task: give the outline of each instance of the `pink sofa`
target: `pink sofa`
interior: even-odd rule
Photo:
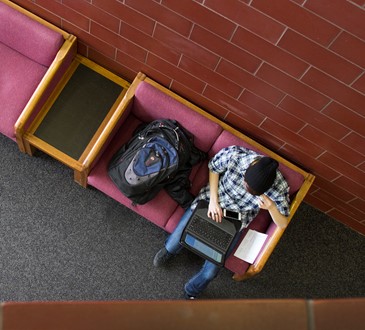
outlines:
[[[211,116],[199,108],[140,73],[131,85],[117,112],[113,117],[102,141],[96,144],[94,156],[90,161],[85,171],[87,175],[87,183],[128,207],[168,232],[173,231],[184,211],[165,191],[161,191],[154,199],[146,204],[134,206],[131,201],[122,194],[112,182],[107,173],[108,164],[112,156],[121,145],[128,141],[136,127],[142,122],[148,122],[160,118],[168,118],[176,120],[194,135],[196,146],[207,153],[210,158],[223,147],[231,145],[241,145],[271,156],[277,159],[280,163],[280,169],[290,185],[290,192],[292,200],[291,209],[291,218],[314,180],[314,176],[304,171],[215,118]],[[272,221],[267,211],[261,211],[249,227],[256,230],[269,234],[268,238],[260,254],[252,265],[239,259],[232,254],[226,262],[225,267],[232,271],[236,280],[240,280],[256,274],[260,271],[283,233],[283,229],[279,229]],[[207,160],[193,168],[190,178],[192,183],[191,193],[197,194],[201,187],[207,183],[208,179]],[[242,239],[247,232],[247,229],[242,232]]]
[[[19,133],[19,139],[21,143],[21,134],[26,127],[24,126],[30,117],[35,114],[35,110],[40,108],[50,94],[56,83],[61,77],[70,63],[76,52],[76,38],[52,25],[9,1],[0,0],[0,60],[1,64],[0,77],[1,84],[0,93],[0,132],[16,141],[16,129]],[[22,114],[23,118],[18,120]]]

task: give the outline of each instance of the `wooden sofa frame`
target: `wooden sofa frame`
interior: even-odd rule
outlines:
[[[303,176],[304,180],[300,188],[291,202],[290,209],[290,214],[289,221],[291,220],[311,186],[315,178],[313,175],[305,171],[242,133],[220,120],[163,86],[149,78],[144,74],[140,72],[136,77],[108,123],[86,159],[83,164],[82,174],[79,183],[85,187],[87,186],[87,177],[94,163],[103,150],[107,141],[110,139],[117,124],[122,118],[125,111],[132,100],[137,86],[143,81],[147,82],[161,91],[180,102],[194,111],[202,115],[208,119],[218,124],[224,129],[271,157]],[[279,241],[285,230],[277,226],[269,241],[265,243],[263,248],[253,264],[248,267],[247,271],[243,274],[233,274],[233,280],[240,281],[249,278],[259,273],[263,268]]]

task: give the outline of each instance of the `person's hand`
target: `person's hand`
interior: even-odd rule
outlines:
[[[288,224],[289,222],[288,217],[287,217],[280,213],[274,201],[265,195],[263,194],[258,197],[258,203],[260,208],[263,209],[268,210],[273,220],[277,226],[281,228],[285,228]]]
[[[208,208],[208,214],[207,212],[208,217],[209,217],[217,222],[221,222],[222,220],[222,210],[219,204],[214,202],[210,202]]]
[[[276,206],[274,202],[267,196],[264,194],[263,194],[258,197],[259,208],[260,207],[262,209],[268,210]]]

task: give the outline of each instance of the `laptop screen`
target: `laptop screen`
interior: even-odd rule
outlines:
[[[223,255],[217,251],[207,245],[189,234],[186,234],[185,241],[186,244],[194,248],[199,251],[203,254],[218,262],[222,262]]]

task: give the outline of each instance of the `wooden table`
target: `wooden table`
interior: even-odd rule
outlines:
[[[86,176],[84,172],[84,164],[93,146],[105,128],[110,118],[118,107],[130,84],[123,79],[84,57],[77,55],[71,66],[41,110],[24,134],[25,149],[29,155],[33,155],[35,149],[43,151],[73,169],[75,181],[86,186]]]

